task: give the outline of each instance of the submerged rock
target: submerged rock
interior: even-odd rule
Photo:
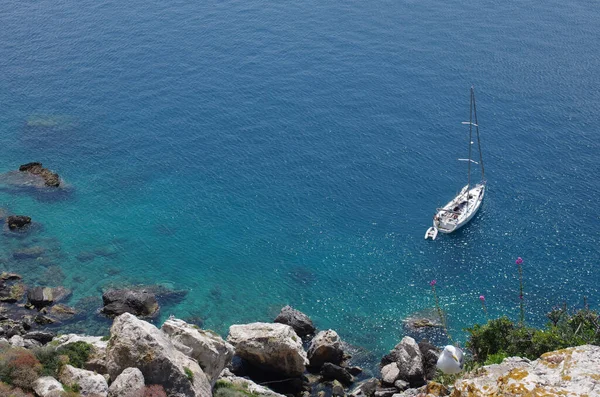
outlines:
[[[42,163],[36,162],[32,162],[30,163],[24,164],[19,167],[19,171],[23,172],[27,172],[33,175],[38,175],[43,179],[46,186],[54,187],[58,187],[60,184],[60,179],[58,174],[51,172],[48,168],[43,168]]]
[[[301,376],[308,361],[300,339],[291,327],[283,324],[259,323],[240,325],[231,325],[227,341],[235,347],[235,353],[252,365],[283,376],[296,377]]]
[[[14,230],[12,231],[24,229],[26,227],[31,224],[31,219],[29,216],[19,215],[11,215],[6,218],[6,222],[10,230]]]
[[[340,382],[345,385],[349,385],[354,382],[353,376],[344,368],[328,362],[323,364],[321,370],[321,374],[325,380],[336,380]]]
[[[28,292],[28,303],[34,307],[38,310],[53,303],[61,300],[65,298],[71,294],[71,291],[63,287],[58,287],[54,288],[37,286],[32,288]]]
[[[156,314],[160,308],[154,294],[143,290],[119,289],[113,289],[104,293],[102,297],[104,305],[102,312],[107,316],[112,317],[127,313],[142,317],[150,317]]]
[[[127,368],[134,367],[141,371],[147,384],[161,384],[170,397],[211,397],[211,384],[197,362],[176,349],[169,337],[153,325],[137,318],[129,313],[125,313],[115,318],[111,330],[111,338],[107,348],[106,355],[109,373],[113,380]]]
[[[295,309],[288,305],[282,308],[280,314],[275,318],[274,322],[279,323],[285,324],[291,326],[297,334],[301,337],[315,333],[315,328],[311,319],[305,314]]]

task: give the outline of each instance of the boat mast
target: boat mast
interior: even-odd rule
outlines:
[[[473,108],[475,121],[478,146],[480,165],[481,166],[482,182],[485,180],[484,173],[484,165],[482,157],[482,153],[481,149],[480,140],[479,128],[476,110],[476,104],[474,92],[474,88],[472,86],[472,94]]]
[[[468,173],[467,196],[467,210],[468,208],[468,193],[470,189],[470,176],[471,170],[472,138],[473,115],[473,91],[474,89],[472,85],[470,94],[470,98],[469,133],[469,138],[468,145],[469,143],[468,156]]]

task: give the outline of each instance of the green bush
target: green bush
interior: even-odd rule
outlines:
[[[183,367],[187,378],[188,378],[190,382],[193,382],[194,376],[194,375],[190,368],[186,367]]]
[[[517,356],[535,359],[547,352],[573,346],[578,346],[584,344],[591,344],[600,345],[600,324],[598,312],[584,308],[569,314],[566,308],[561,309],[553,309],[548,315],[550,322],[542,329],[533,328],[514,324],[511,320],[506,317],[490,320],[485,325],[476,325],[466,330],[470,335],[466,345],[472,352],[474,360],[479,363],[494,363],[502,357]]]
[[[35,349],[34,353],[44,368],[42,370],[43,375],[57,377],[63,365],[68,364],[77,368],[82,368],[85,362],[88,361],[93,349],[92,345],[82,341],[78,341],[58,348],[47,345],[43,347]]]

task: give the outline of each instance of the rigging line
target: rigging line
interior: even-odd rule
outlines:
[[[484,163],[483,163],[481,147],[480,140],[479,127],[477,118],[476,107],[475,97],[473,91],[473,104],[475,119],[476,131],[478,146],[479,155],[481,167],[482,176],[482,180],[485,180],[484,173]]]

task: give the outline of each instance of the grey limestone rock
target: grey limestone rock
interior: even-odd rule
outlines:
[[[310,361],[310,366],[320,368],[325,362],[329,362],[338,365],[340,364],[343,358],[343,352],[341,340],[336,332],[330,329],[318,333],[312,340],[308,350],[308,358]]]
[[[584,345],[546,353],[536,360],[532,361],[516,357],[506,359],[500,364],[485,366],[482,370],[467,374],[456,382],[452,397],[459,397],[475,395],[480,396],[528,395],[535,396],[541,395],[579,396],[598,396],[600,388],[600,346]]]
[[[54,378],[50,376],[46,376],[37,379],[33,384],[32,388],[36,394],[41,397],[62,397],[64,389],[61,383]]]
[[[161,330],[169,336],[177,349],[196,360],[210,380],[213,386],[219,375],[227,365],[231,362],[234,352],[234,347],[229,343],[225,341],[218,335],[209,331],[203,330],[195,326],[178,319],[170,318],[162,325]]]
[[[79,388],[79,391],[82,396],[89,396],[89,395],[106,397],[108,394],[108,385],[106,380],[102,375],[86,370],[73,367],[67,364],[62,368],[59,378],[62,384],[70,386],[77,384]]]
[[[242,325],[231,325],[227,341],[234,346],[236,354],[253,365],[288,377],[300,377],[304,371],[308,361],[300,339],[291,326],[275,323],[253,323]]]
[[[211,383],[197,362],[175,348],[170,338],[153,325],[140,319],[129,313],[124,313],[115,319],[111,328],[111,338],[107,348],[106,355],[107,363],[110,376],[113,380],[127,368],[132,367],[138,368],[142,373],[147,384],[161,384],[170,397],[211,397]]]
[[[296,333],[301,337],[315,333],[315,328],[311,319],[305,314],[295,309],[288,305],[282,308],[280,314],[275,318],[274,322],[289,325],[293,328]]]
[[[145,384],[143,375],[139,369],[135,368],[126,368],[114,381],[109,387],[108,396],[111,397],[144,397],[144,392]]]

